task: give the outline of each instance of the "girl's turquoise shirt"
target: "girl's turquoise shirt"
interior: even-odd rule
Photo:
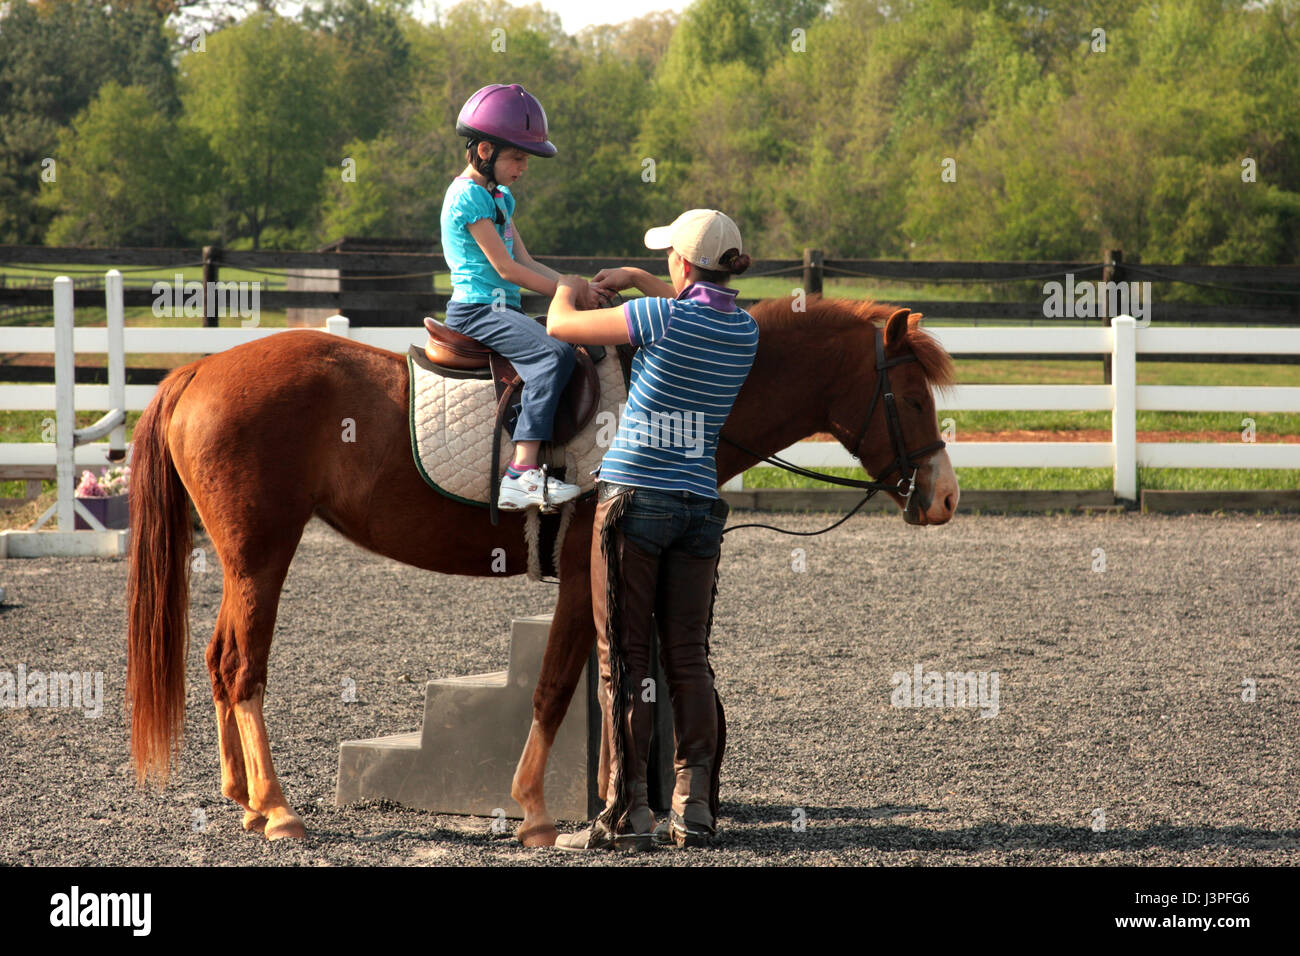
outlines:
[[[465,176],[455,178],[447,190],[441,212],[441,242],[444,257],[451,271],[452,301],[486,304],[498,303],[518,309],[521,304],[518,286],[503,279],[495,270],[467,228],[480,219],[492,220],[508,252],[513,259],[514,228],[512,218],[516,202],[508,187],[498,185],[498,196],[495,200],[487,189]],[[506,219],[504,225],[496,224],[498,207]]]

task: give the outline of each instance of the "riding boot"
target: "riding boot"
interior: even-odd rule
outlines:
[[[656,614],[662,656],[672,702],[675,733],[675,785],[671,809],[689,826],[713,832],[718,811],[718,772],[725,743],[721,704],[714,688],[714,674],[708,660],[709,639],[720,554],[706,558],[694,557],[681,552],[665,551],[661,559]]]
[[[643,681],[651,676],[650,652],[659,559],[628,541],[615,524],[630,495],[624,493],[598,504],[592,543],[592,597],[602,689],[602,707],[607,707],[611,728],[610,770],[605,809],[597,819],[596,827],[610,834],[631,833],[647,835],[653,832],[654,818],[648,802],[647,763],[653,719],[652,703],[642,699]]]

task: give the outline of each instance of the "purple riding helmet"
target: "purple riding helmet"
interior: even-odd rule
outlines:
[[[555,156],[556,148],[548,139],[547,117],[541,103],[518,84],[492,84],[476,91],[460,110],[456,125],[456,133],[467,138],[467,148],[471,153],[471,162],[479,173],[495,185],[494,166],[501,147],[515,147],[533,155],[548,157]],[[477,155],[476,146],[482,139],[492,143],[494,148],[486,162]]]

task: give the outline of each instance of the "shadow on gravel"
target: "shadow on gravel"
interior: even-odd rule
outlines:
[[[803,808],[807,820],[877,819],[926,813],[942,813],[943,809],[920,806],[896,805],[883,805],[874,808],[851,807],[809,807]],[[793,809],[790,805],[736,804],[721,803],[720,808],[721,819],[739,822],[772,822],[791,823]]]
[[[464,821],[463,825],[438,823],[439,814],[405,806],[390,800],[366,800],[326,811],[310,805],[304,806],[300,812],[308,831],[308,838],[323,843],[344,844],[370,844],[404,841],[421,843],[458,844],[474,847],[482,847],[485,832],[489,832],[493,821],[489,818],[453,816],[453,820]],[[323,812],[340,812],[357,815],[362,822],[371,813],[411,816],[413,820],[410,828],[392,828],[376,833],[366,833],[366,823],[360,822],[354,830],[339,830],[337,822],[333,828],[322,828],[313,823],[311,817]],[[505,831],[491,835],[502,840],[512,839],[519,820],[507,819]]]
[[[983,825],[957,830],[935,830],[898,824],[867,826],[831,822],[846,819],[871,819],[921,812],[940,812],[923,807],[883,807],[879,808],[808,808],[806,830],[782,833],[779,842],[783,848],[809,850],[857,847],[887,851],[906,851],[1050,849],[1084,853],[1155,848],[1176,851],[1190,851],[1214,846],[1262,850],[1293,849],[1300,846],[1300,829],[1270,830],[1239,826],[1223,827],[1188,827],[1156,826],[1144,829],[1113,829],[1096,833],[1089,828],[1052,825]],[[731,814],[734,821],[779,822],[789,827],[791,808],[759,806]],[[728,829],[728,846],[742,849],[756,834]],[[770,846],[776,835],[765,828],[756,841]]]
[[[308,828],[308,839],[319,843],[347,845],[384,843],[396,841],[447,844],[456,843],[480,848],[483,844],[483,834],[446,829],[432,825],[424,829],[391,829],[381,833],[365,835],[335,830]],[[513,828],[506,836],[513,836]]]

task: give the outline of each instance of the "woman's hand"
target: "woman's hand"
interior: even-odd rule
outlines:
[[[609,269],[602,269],[593,280],[593,285],[599,289],[611,292],[620,292],[635,285],[635,281],[630,269],[620,267]]]
[[[581,296],[585,294],[598,301],[600,297],[596,289],[583,276],[563,275],[557,281],[557,287],[548,312],[547,331],[555,338],[573,343],[594,344],[623,344],[631,341],[623,307],[601,308],[599,302],[595,308],[583,309]]]
[[[645,270],[637,267],[619,267],[601,270],[593,281],[593,287],[599,290],[611,293],[634,287],[644,295],[673,298],[677,293],[672,285],[652,275]]]

